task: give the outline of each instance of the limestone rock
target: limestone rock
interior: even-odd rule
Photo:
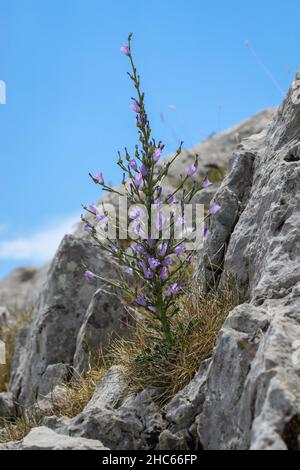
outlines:
[[[105,276],[111,276],[113,271],[109,261],[101,253],[98,246],[86,237],[78,238],[71,235],[66,235],[62,242],[49,269],[47,283],[42,291],[34,312],[32,321],[18,335],[12,373],[11,386],[11,391],[21,404],[32,404],[41,394],[46,395],[51,389],[52,385],[57,385],[57,367],[64,368],[66,364],[72,366],[76,347],[77,336],[83,322],[87,308],[94,293],[100,285],[96,280],[87,281],[83,276],[85,264],[89,269],[100,272]]]
[[[82,438],[66,436],[61,434],[56,433],[47,427],[41,426],[42,427],[33,428],[30,432],[21,442],[18,446],[20,450],[109,450],[104,447],[100,441]]]
[[[127,384],[124,376],[122,372],[122,368],[119,366],[112,366],[102,379],[98,384],[96,388],[92,398],[85,408],[85,411],[89,411],[93,409],[101,409],[105,407],[112,407],[116,406],[124,394],[126,390]]]
[[[120,450],[154,449],[157,445],[159,436],[166,425],[160,410],[154,399],[158,390],[148,389],[125,398],[126,383],[119,367],[115,366],[109,370],[98,386],[91,401],[78,416],[70,420],[52,417],[44,419],[44,424],[49,425],[54,431],[76,437],[81,437],[89,439],[100,439],[103,444],[111,449]]]
[[[50,393],[57,387],[68,379],[71,375],[71,371],[70,367],[66,364],[60,363],[55,364],[50,364],[46,369],[43,375],[43,379],[40,385],[39,390],[39,394],[43,397]]]
[[[7,418],[12,417],[16,415],[16,406],[12,394],[8,392],[1,392],[0,395],[0,417]]]
[[[195,424],[195,420],[205,400],[206,381],[209,368],[210,360],[206,360],[201,365],[191,382],[182,390],[175,395],[166,406],[164,410],[165,418],[169,426],[161,434],[159,438],[159,449],[168,450],[179,450],[196,449],[199,445]]]
[[[214,134],[203,142],[191,149],[185,152],[175,163],[173,169],[170,167],[170,181],[168,181],[168,186],[173,187],[173,179],[175,184],[178,180],[178,176],[186,173],[188,165],[192,162],[196,153],[200,156],[199,174],[202,176],[211,169],[226,169],[230,157],[242,140],[246,138],[259,133],[266,128],[267,128],[275,114],[275,109],[270,109],[261,112],[237,125],[223,132]],[[171,156],[167,158],[173,158]]]
[[[126,336],[128,330],[129,316],[121,304],[118,296],[114,295],[110,296],[100,288],[94,294],[84,317],[83,322],[78,334],[75,354],[74,359],[74,367],[80,372],[87,369],[90,361],[90,353],[93,351],[98,352],[100,348],[104,351],[108,345],[111,339],[115,336]]]
[[[197,417],[199,438],[204,449],[299,449],[300,383],[299,369],[300,307],[300,205],[300,101],[294,98],[299,95],[300,72],[296,78],[271,127],[258,136],[246,140],[233,156],[229,173],[214,198],[223,207],[211,223],[212,236],[205,248],[206,259],[214,260],[209,266],[205,263],[206,282],[210,287],[212,278],[223,281],[229,274],[235,278],[238,285],[248,295],[249,303],[238,307],[232,312],[221,331],[208,373],[206,384],[205,401]]]
[[[157,444],[159,436],[165,426],[164,422],[159,409],[153,400],[153,395],[149,390],[145,390],[140,393],[126,399],[122,405],[116,408],[106,407],[101,409],[95,408],[85,410],[75,418],[69,427],[69,433],[73,436],[81,436],[89,438],[100,438],[105,445],[115,450],[123,450],[154,449]]]

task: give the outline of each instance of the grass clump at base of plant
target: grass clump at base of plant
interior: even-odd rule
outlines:
[[[39,409],[38,405],[22,410],[19,417],[11,419],[1,419],[0,424],[0,443],[12,441],[19,441],[27,435],[33,427],[40,426],[45,416],[54,415],[61,417],[73,418],[81,412],[93,396],[96,387],[112,364],[116,364],[121,366],[128,385],[126,395],[136,393],[148,387],[156,387],[161,390],[157,397],[159,404],[162,406],[189,383],[203,361],[211,356],[220,330],[226,318],[231,310],[240,303],[239,291],[228,284],[205,295],[197,285],[193,285],[190,291],[184,293],[178,301],[178,310],[171,323],[174,336],[174,341],[172,345],[168,344],[161,339],[160,331],[156,326],[152,319],[143,318],[137,319],[131,335],[126,338],[118,338],[113,341],[106,355],[100,354],[95,366],[91,366],[90,370],[81,375],[75,376],[68,382],[61,386],[61,394],[53,394],[50,400],[51,406],[45,410]]]
[[[193,286],[190,292],[185,293],[178,301],[179,310],[172,320],[172,328],[174,335],[174,341],[172,345],[168,345],[161,340],[152,321],[138,320],[135,330],[130,338],[121,338],[115,341],[111,347],[112,361],[122,366],[128,382],[128,393],[136,393],[151,385],[162,389],[158,400],[164,404],[189,383],[203,361],[211,356],[215,345],[218,334],[226,318],[231,310],[240,303],[240,297],[238,291],[227,285],[221,289],[219,289],[204,295],[199,286]]]

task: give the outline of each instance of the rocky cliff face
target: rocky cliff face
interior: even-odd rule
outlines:
[[[39,396],[44,396],[67,377],[74,363],[74,357],[81,370],[88,361],[89,347],[94,340],[93,333],[95,328],[99,347],[103,346],[113,329],[116,334],[122,327],[123,308],[116,298],[101,300],[100,284],[95,281],[89,282],[84,281],[83,274],[85,265],[95,271],[99,269],[103,276],[114,277],[113,268],[100,251],[98,246],[86,238],[79,238],[69,235],[64,238],[49,269],[47,283],[40,296],[34,310],[32,320],[19,334],[16,347],[10,389],[16,399],[24,405],[32,404]],[[101,304],[101,318],[99,318],[99,308]]]
[[[234,275],[239,285],[249,296],[249,303],[239,306],[231,313],[222,330],[207,376],[204,405],[197,418],[200,441],[206,449],[215,448],[284,449],[297,447],[300,430],[300,379],[299,372],[300,360],[299,351],[300,341],[300,109],[300,83],[298,74],[286,98],[269,130],[242,143],[232,158],[228,175],[215,197],[222,204],[222,209],[213,222],[211,238],[205,250],[204,278],[211,285],[212,278],[221,280],[229,273]]]
[[[98,386],[93,398],[80,415],[73,419],[46,418],[43,427],[35,430],[20,443],[11,445],[20,448],[42,448],[47,435],[56,449],[61,435],[65,435],[64,446],[81,445],[87,448],[104,446],[113,449],[290,449],[299,447],[300,419],[300,152],[300,76],[298,74],[287,97],[270,126],[265,124],[274,113],[261,114],[254,123],[241,124],[245,132],[242,137],[254,136],[236,144],[238,128],[210,139],[197,150],[209,162],[223,166],[232,152],[228,174],[214,197],[222,207],[212,223],[211,234],[196,272],[198,281],[208,290],[213,283],[222,283],[228,274],[234,277],[249,300],[231,311],[220,333],[212,358],[199,365],[199,370],[190,384],[170,401],[162,412],[155,403],[155,389],[148,389],[124,400],[122,377],[117,367],[112,368]],[[81,370],[86,367],[87,355],[86,342],[92,346],[106,341],[110,331],[125,331],[122,306],[117,300],[108,304],[100,285],[83,284],[81,265],[82,261],[90,266],[100,265],[104,276],[110,274],[112,267],[94,245],[79,234],[64,239],[49,270],[47,283],[36,304],[32,323],[19,335],[10,390],[18,400],[26,404],[47,393],[60,382],[74,365]]]

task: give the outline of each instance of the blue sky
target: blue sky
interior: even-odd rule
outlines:
[[[87,176],[89,171],[102,171],[113,184],[119,184],[120,175],[115,164],[117,151],[125,146],[132,148],[135,142],[134,114],[128,108],[133,93],[126,73],[128,66],[126,58],[119,53],[120,45],[125,42],[128,32],[134,31],[133,47],[146,95],[146,100],[155,135],[166,142],[166,154],[177,146],[176,138],[184,140],[186,147],[198,143],[211,133],[228,127],[264,108],[280,104],[281,93],[243,42],[250,39],[256,53],[285,92],[299,65],[299,24],[300,0],[209,1],[193,0],[112,1],[92,0],[0,0],[0,79],[6,82],[8,103],[0,106],[0,153],[1,175],[0,222],[0,278],[16,266],[33,263],[39,265],[52,255],[61,236],[79,217],[82,203],[95,202],[101,194]]]

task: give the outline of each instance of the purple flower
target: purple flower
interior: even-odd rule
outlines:
[[[123,270],[123,272],[130,275],[131,277],[133,274],[133,269],[130,267],[124,267]]]
[[[147,305],[146,301],[144,297],[139,295],[138,297],[137,295],[137,300],[138,304],[142,306],[146,306]]]
[[[158,252],[159,256],[164,257],[166,253],[168,246],[168,244],[167,243],[163,243],[159,245],[157,249],[157,254]]]
[[[162,230],[164,223],[164,218],[162,213],[160,211],[157,216],[156,225],[157,230]]]
[[[137,102],[134,101],[132,104],[131,102],[130,109],[133,111],[137,113],[141,112],[140,111],[140,108]]]
[[[136,222],[135,220],[134,225],[134,232],[139,236],[144,236],[145,233],[142,227],[142,224],[140,222]]]
[[[160,264],[160,262],[156,259],[152,257],[149,257],[148,262],[149,260],[149,265],[151,269],[151,270],[155,270]]]
[[[171,257],[170,256],[166,257],[162,262],[163,267],[164,266],[168,266],[173,264],[173,261]]]
[[[151,248],[155,245],[156,241],[152,239],[148,239],[148,241],[147,242],[149,247]]]
[[[135,183],[139,190],[142,186],[143,182],[142,174],[141,173],[137,173],[134,178],[135,182]]]
[[[179,284],[176,282],[174,283],[168,288],[166,296],[167,295],[169,297],[179,292],[181,288]]]
[[[181,254],[185,252],[185,246],[182,244],[178,246],[174,249],[174,253],[179,254]]]
[[[187,173],[189,177],[193,176],[196,171],[197,171],[197,167],[196,164],[192,164],[192,166],[191,164],[188,170],[188,173]]]
[[[141,264],[143,271],[144,277],[149,280],[153,278],[153,274],[151,270],[151,269],[148,268],[145,261],[143,260],[141,263]]]
[[[131,55],[130,54],[130,49],[128,45],[123,45],[122,47],[121,45],[120,51],[127,56]]]
[[[211,215],[215,215],[221,208],[221,206],[217,203],[213,203],[213,204],[210,209],[210,213]]]
[[[84,231],[85,231],[89,233],[91,233],[93,231],[93,227],[89,224],[87,222],[84,226]]]
[[[102,185],[104,184],[104,180],[103,175],[102,173],[97,173],[94,177],[93,175],[93,179],[98,182],[98,183]]]
[[[156,163],[159,160],[162,152],[162,149],[158,148],[156,148],[153,155],[153,159]]]
[[[90,280],[94,278],[95,276],[92,272],[87,270],[86,272],[85,270],[84,276],[85,278]]]
[[[136,170],[137,168],[137,164],[135,160],[133,159],[132,158],[129,162],[129,168],[133,170]]]
[[[91,212],[93,212],[93,214],[96,214],[98,210],[95,204],[90,204],[92,205],[88,205],[90,206],[88,207]]]
[[[174,196],[170,196],[167,200],[167,203],[171,204],[176,203],[177,203],[177,201],[175,197]]]
[[[147,116],[145,114],[141,115],[143,114],[138,114],[137,117],[137,123],[139,126],[143,126],[145,125],[147,120]]]
[[[135,219],[142,216],[143,214],[143,212],[141,208],[136,208],[138,207],[131,209],[128,214],[131,219]]]
[[[133,250],[140,254],[143,254],[145,250],[143,246],[137,243],[136,243],[132,245]]]
[[[160,279],[164,281],[165,280],[168,278],[169,274],[168,268],[164,266],[161,270],[160,273]]]
[[[102,224],[107,224],[108,222],[108,218],[103,214],[98,214],[96,217],[97,222],[101,223]]]
[[[204,228],[203,233],[203,237],[205,241],[209,238],[210,232],[208,228]]]
[[[143,176],[147,176],[149,172],[149,169],[144,165],[143,164],[140,168],[140,172],[142,175]]]
[[[210,181],[209,180],[207,176],[203,182],[202,187],[205,189],[213,185],[214,184]]]

